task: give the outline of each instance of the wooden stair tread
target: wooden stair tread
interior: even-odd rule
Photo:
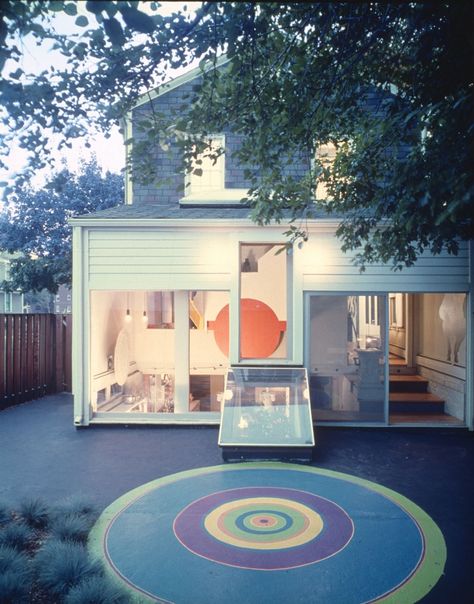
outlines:
[[[400,374],[393,374],[389,376],[390,381],[397,382],[422,382],[427,384],[428,380],[418,375]]]
[[[390,363],[389,366],[389,371],[390,375],[415,375],[416,373],[416,368],[414,367],[409,367],[405,364],[406,365],[394,365]]]
[[[392,413],[391,411],[389,421],[391,425],[395,424],[414,423],[432,423],[456,425],[462,426],[464,422],[452,416],[444,414],[434,414],[428,415],[425,413],[414,414],[410,413]]]
[[[406,360],[401,358],[389,356],[389,364],[394,365],[401,366],[399,365],[406,366],[407,364]]]
[[[426,392],[390,392],[389,399],[390,402],[417,403],[444,403],[443,399],[434,394]]]

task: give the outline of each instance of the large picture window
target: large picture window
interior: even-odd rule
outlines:
[[[228,347],[229,329],[227,317],[229,301],[229,292],[209,291],[194,291],[189,293],[189,412],[220,412],[223,398],[225,374],[229,364],[228,355]]]
[[[90,393],[91,409],[94,414],[157,414],[165,416],[194,412],[219,413],[224,387],[224,377],[228,364],[228,352],[221,342],[228,341],[228,322],[219,321],[219,317],[228,313],[229,297],[228,292],[210,291],[92,291],[91,295],[90,368]]]

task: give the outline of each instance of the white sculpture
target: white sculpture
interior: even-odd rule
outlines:
[[[452,365],[459,362],[458,356],[460,347],[465,337],[466,332],[465,303],[466,296],[462,293],[455,293],[453,294],[445,294],[439,308],[439,316],[442,322],[442,329],[447,341],[448,350],[447,351],[447,359]]]

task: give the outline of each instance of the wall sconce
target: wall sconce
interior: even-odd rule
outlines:
[[[129,294],[127,291],[127,306],[126,313],[124,319],[125,323],[130,323],[132,320],[132,316],[130,310],[129,298]]]
[[[143,309],[142,320],[145,325],[147,325],[148,321],[146,300],[147,300],[146,292],[144,292],[143,299]]]

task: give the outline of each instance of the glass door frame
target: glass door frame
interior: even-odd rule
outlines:
[[[325,291],[309,290],[303,292],[303,327],[303,346],[304,364],[309,375],[311,374],[310,359],[310,331],[309,327],[310,317],[310,301],[312,296],[379,296],[385,298],[384,313],[383,321],[385,334],[384,343],[384,391],[383,420],[377,422],[337,421],[328,421],[318,422],[317,417],[313,421],[314,424],[331,426],[332,425],[339,426],[380,427],[389,426],[389,340],[388,336],[389,320],[389,308],[388,293],[384,292],[366,291]]]
[[[287,244],[280,234],[263,237],[259,234],[237,233],[234,237],[234,256],[233,269],[231,277],[230,302],[230,314],[229,318],[230,334],[229,364],[236,366],[303,366],[302,327],[302,299],[298,293],[301,292],[296,265],[298,254],[297,246],[293,246],[285,252],[287,260],[286,298],[287,310],[286,314],[287,332],[287,353],[285,358],[242,358],[240,354],[240,332],[241,318],[240,314],[241,286],[241,275],[240,256],[241,245],[262,245],[283,246]]]

